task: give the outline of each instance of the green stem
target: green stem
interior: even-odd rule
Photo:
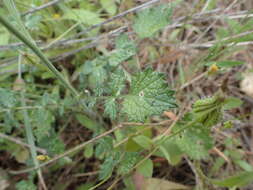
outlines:
[[[48,67],[53,74],[58,78],[67,89],[69,89],[74,96],[79,96],[79,94],[70,83],[66,81],[66,80],[61,74],[54,66],[49,60],[47,57],[45,57],[41,50],[23,34],[19,31],[2,16],[0,14],[0,23],[4,26],[11,32],[19,39],[31,49],[41,60],[44,65]]]

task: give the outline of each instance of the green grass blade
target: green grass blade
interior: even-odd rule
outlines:
[[[54,66],[49,60],[35,44],[31,41],[22,33],[11,24],[10,25],[9,21],[4,18],[4,17],[0,15],[0,23],[4,26],[19,39],[31,49],[41,60],[44,65],[48,67],[51,72],[55,75],[57,79],[59,79],[66,88],[69,89],[74,96],[79,96],[79,94],[74,88],[62,75]]]

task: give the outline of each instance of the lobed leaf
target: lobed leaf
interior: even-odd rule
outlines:
[[[143,72],[139,73],[134,76],[131,84],[129,94],[124,98],[123,105],[122,113],[126,114],[129,120],[142,122],[148,117],[154,115],[158,115],[162,113],[162,112],[171,108],[176,108],[177,106],[175,102],[175,98],[173,97],[174,91],[169,89],[164,78],[164,74],[155,72],[151,69],[147,69]]]
[[[134,31],[137,33],[140,38],[144,38],[153,36],[157,31],[165,27],[170,21],[170,17],[172,14],[172,8],[167,5],[160,5],[152,8],[148,8],[140,12],[135,19],[133,27]]]

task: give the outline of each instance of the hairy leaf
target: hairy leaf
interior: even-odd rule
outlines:
[[[16,189],[19,190],[36,190],[37,189],[35,184],[30,180],[29,181],[27,180],[22,180],[16,184]]]
[[[46,136],[50,135],[49,134],[49,131],[51,127],[51,126],[55,119],[53,115],[50,111],[43,108],[35,110],[34,110],[31,117],[32,117],[33,124],[34,128],[35,128],[34,133],[38,141],[39,141]]]
[[[195,159],[202,159],[207,157],[208,155],[208,150],[210,150],[211,149],[213,145],[213,141],[210,135],[209,134],[210,132],[206,129],[203,128],[199,126],[196,126],[196,128],[190,128],[184,131],[181,135],[177,136],[177,141],[176,139],[177,144],[183,152],[184,152],[192,158]]]
[[[222,96],[218,94],[217,94],[214,96],[209,98],[201,99],[195,102],[193,106],[193,110],[195,118],[200,123],[204,125],[202,126],[209,127],[216,125],[221,119],[222,117],[222,108],[224,105],[226,99]]]
[[[6,89],[0,88],[0,106],[4,107],[8,107],[8,108],[12,107],[16,105],[17,101],[15,97],[15,94],[11,91]]]
[[[125,61],[131,57],[136,54],[136,47],[135,43],[131,40],[130,41],[127,35],[120,35],[116,40],[116,49],[110,53],[108,60],[109,60],[109,64],[112,66],[116,66],[122,62]]]
[[[249,172],[242,172],[236,175],[223,180],[211,180],[212,183],[218,186],[223,187],[231,187],[229,188],[236,187],[243,187],[253,182],[253,172],[251,171]]]
[[[108,98],[107,100],[106,98],[105,105],[105,114],[107,115],[113,120],[116,118],[117,114],[118,106],[116,105],[115,98]]]
[[[139,158],[139,157],[138,153],[134,152],[126,152],[125,151],[124,156],[121,160],[122,160],[119,164],[118,172],[119,174],[123,174],[123,175],[128,173],[129,172],[130,172],[133,167],[137,162]]]
[[[39,144],[40,147],[47,149],[47,150],[49,154],[49,155],[53,155],[63,153],[65,149],[65,145],[64,144],[56,133],[52,130],[50,132],[50,136],[46,136],[40,140],[38,144]]]
[[[140,38],[150,37],[156,33],[159,30],[166,26],[170,21],[170,17],[172,13],[172,8],[167,5],[160,5],[155,7],[146,9],[140,12],[135,19],[133,27],[135,32],[137,33]]]
[[[129,93],[124,99],[122,112],[126,114],[129,120],[142,122],[147,117],[154,115],[159,115],[164,111],[169,109],[177,107],[175,102],[175,98],[173,97],[174,91],[170,90],[166,82],[162,73],[155,72],[151,69],[147,69],[143,72],[139,73],[134,76],[131,84]]]
[[[111,151],[113,148],[113,141],[112,137],[107,136],[103,138],[101,138],[98,142],[98,144],[95,150],[95,154],[97,158],[98,157],[100,156],[100,157],[107,153],[111,152]]]
[[[112,174],[114,167],[118,164],[120,157],[121,153],[117,151],[114,152],[112,152],[109,156],[108,155],[102,165],[100,165],[99,177],[101,180],[106,178],[110,176]]]
[[[183,131],[178,135],[174,137],[174,141],[181,150],[181,151],[189,156],[194,159],[202,159],[207,157],[208,155],[208,150],[212,148],[213,144],[213,140],[211,136],[210,135],[210,128],[208,128],[204,127],[201,123],[196,123],[192,122],[194,119],[194,114],[190,113],[187,113],[183,118],[183,119],[176,124],[173,128],[173,132],[179,131],[182,128],[187,125],[189,125],[189,128],[188,128]],[[192,123],[192,125],[188,124]]]
[[[109,86],[110,92],[109,92],[111,95],[116,97],[116,96],[120,95],[121,92],[125,86],[125,80],[126,78],[124,73],[123,70],[119,69],[116,70],[116,71],[111,74],[110,79]]]

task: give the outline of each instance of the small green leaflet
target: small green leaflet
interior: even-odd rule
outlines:
[[[46,136],[38,142],[38,145],[43,148],[44,148],[48,151],[49,155],[53,155],[63,153],[65,149],[65,146],[61,139],[60,139],[58,135],[57,137],[56,131],[55,133],[53,129],[51,129],[50,134],[49,136]]]
[[[101,157],[106,154],[110,152],[113,148],[113,141],[112,137],[108,136],[102,138],[98,141],[95,151],[95,156],[98,157],[100,156]]]
[[[113,152],[107,151],[111,153],[111,154],[107,156],[102,164],[100,165],[99,178],[100,179],[102,180],[105,179],[111,175],[115,166],[118,164],[121,156],[121,153],[118,151]]]
[[[111,74],[110,78],[109,87],[110,91],[109,93],[115,97],[120,95],[121,92],[125,86],[125,82],[126,78],[124,73],[122,69],[117,69],[116,71]]]
[[[118,166],[118,171],[117,169],[118,174],[120,174],[124,175],[131,171],[136,163],[137,163],[140,158],[139,154],[136,152],[125,152],[123,157],[120,162]]]
[[[110,77],[109,88],[109,92],[107,92],[113,96],[108,98],[105,101],[105,114],[107,115],[113,120],[116,118],[118,110],[118,105],[116,101],[116,99],[121,93],[121,92],[125,86],[125,75],[123,71],[124,70],[117,69],[114,73],[112,73]]]
[[[241,65],[245,63],[246,62],[236,61],[231,61],[227,60],[229,61],[220,61],[210,62],[206,63],[207,66],[211,66],[211,65],[215,64],[219,67],[224,68],[228,68]]]
[[[152,177],[153,171],[153,163],[151,159],[147,159],[138,166],[137,171],[141,174],[146,177]]]
[[[100,0],[100,3],[102,6],[106,11],[107,12],[111,15],[113,15],[117,12],[117,8],[116,3],[114,0]]]
[[[243,187],[253,182],[253,172],[241,172],[241,173],[223,180],[210,180],[212,183],[218,186],[223,187],[231,187],[229,188],[236,187]]]
[[[17,102],[15,95],[12,91],[6,89],[0,88],[0,107],[7,107],[9,108],[15,106]]]
[[[226,98],[225,102],[224,109],[227,110],[239,107],[243,104],[243,101],[240,99],[235,97],[229,96],[231,97]]]
[[[19,181],[16,185],[16,189],[19,190],[36,190],[36,188],[37,190],[36,185],[33,184],[32,180],[23,180]]]
[[[74,8],[72,9],[68,9],[63,16],[64,19],[68,19],[73,20],[79,22],[81,22],[85,24],[90,25],[101,23],[104,19],[100,18],[100,15],[94,12],[88,11],[89,10],[79,9]]]
[[[34,129],[34,133],[36,137],[37,140],[39,141],[44,138],[44,137],[49,135],[49,132],[51,128],[52,123],[55,121],[54,115],[50,111],[45,109],[46,108],[42,108],[34,110],[30,116],[32,119],[32,121]]]
[[[199,123],[195,123],[194,121],[196,121],[193,113],[189,112],[190,113],[186,113],[182,119],[176,123],[172,130],[173,133],[179,131],[179,130],[187,125],[189,125],[190,126],[172,139],[175,144],[180,148],[181,152],[187,154],[190,158],[198,160],[206,158],[208,155],[208,150],[210,150],[213,146],[213,140],[211,136],[210,135],[210,128],[208,128]]]
[[[114,98],[109,98],[105,100],[105,109],[104,111],[106,115],[107,115],[113,120],[116,118],[117,114],[118,107],[116,103],[116,99]]]
[[[163,4],[152,8],[148,8],[140,12],[135,19],[133,27],[134,31],[137,33],[140,38],[144,38],[153,36],[157,31],[163,28],[167,25],[169,24],[171,15],[172,15],[172,8],[170,4],[168,5]]]
[[[133,76],[132,81],[130,87],[129,94],[125,96],[123,103],[123,107],[121,112],[127,115],[128,119],[131,121],[135,121],[142,122],[148,117],[154,115],[158,115],[162,113],[162,112],[171,108],[176,108],[177,106],[175,102],[175,98],[173,97],[174,91],[169,89],[165,79],[165,75],[161,73],[156,72],[149,68],[144,71],[137,74]]]
[[[109,58],[108,56],[109,62],[109,64],[112,66],[116,66],[122,62],[125,61],[131,57],[136,54],[136,47],[135,43],[131,40],[129,40],[129,38],[127,35],[123,34],[116,38],[116,42],[115,40],[116,45],[116,49],[110,53]]]
[[[198,100],[194,103],[193,108],[193,112],[195,116],[195,119],[205,127],[211,127],[218,123],[221,120],[222,116],[222,108],[226,99],[221,94],[217,94],[212,97]]]
[[[188,129],[183,132],[182,133],[181,135],[176,137],[176,142],[177,144],[180,148],[182,152],[184,152],[192,158],[197,160],[206,158],[208,155],[208,150],[210,150],[213,146],[213,140],[209,134],[210,133],[208,129],[205,129],[201,126],[199,126],[193,127]]]

